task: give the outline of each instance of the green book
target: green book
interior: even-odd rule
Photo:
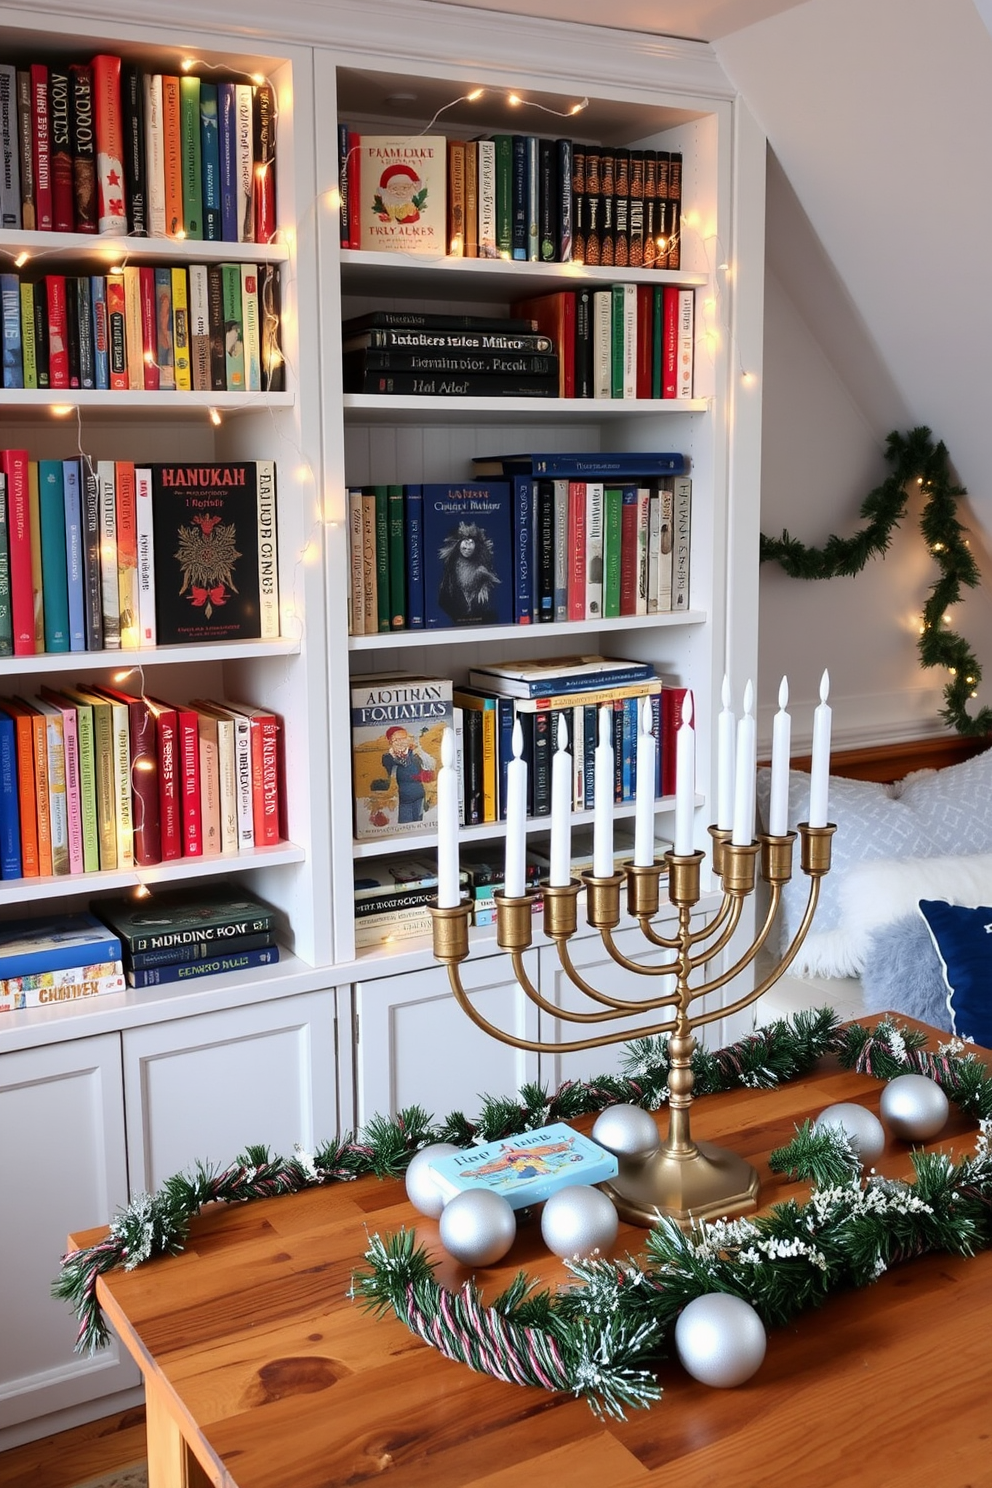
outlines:
[[[9,550],[9,534],[7,490],[7,479],[5,474],[0,470],[0,656],[9,656],[13,654],[13,634],[10,583]]]
[[[183,75],[180,79],[180,154],[185,238],[203,240],[203,205],[201,151],[200,98],[200,79],[192,75]]]
[[[99,867],[99,844],[94,726],[92,706],[84,699],[58,695],[57,701],[76,710],[78,759],[83,858],[83,868],[85,872],[97,871]]]
[[[375,500],[376,599],[377,603],[377,631],[388,632],[392,629],[391,622],[392,609],[390,601],[390,590],[388,488],[385,484],[371,487]]]
[[[624,347],[625,325],[625,285],[620,284],[612,286],[612,304],[611,385],[611,398],[622,399],[624,394]]]
[[[66,689],[64,695],[77,710],[77,718],[85,708],[89,713],[93,745],[92,749],[98,864],[101,871],[115,870],[118,866],[115,764],[112,707],[108,700],[87,692]]]
[[[621,566],[622,493],[620,487],[606,487],[604,491],[604,537],[603,596],[602,618],[618,617],[620,613]]]
[[[496,200],[496,242],[497,252],[500,257],[508,258],[512,257],[513,175],[513,135],[493,135],[495,148]]]
[[[44,459],[39,461],[39,496],[45,651],[54,653],[70,651],[70,635],[66,554],[65,504],[63,482],[62,460]]]
[[[244,391],[246,386],[241,289],[241,264],[220,264],[222,284],[222,314],[224,330],[227,391]]]
[[[389,588],[391,630],[405,629],[406,604],[406,552],[403,485],[390,484],[387,489]]]
[[[34,297],[35,287],[33,283],[22,280],[20,285],[23,377],[25,389],[38,389],[38,376]]]

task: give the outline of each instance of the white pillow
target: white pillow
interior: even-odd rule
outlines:
[[[859,975],[863,970],[871,933],[917,911],[920,899],[942,899],[953,905],[972,906],[992,902],[992,853],[870,861],[851,866],[839,888],[840,926],[845,942],[842,954],[849,967],[848,975]]]
[[[905,779],[899,798],[913,814],[922,829],[935,843],[938,851],[945,854],[978,854],[992,851],[992,750],[987,750],[960,764],[936,771],[919,772]]]

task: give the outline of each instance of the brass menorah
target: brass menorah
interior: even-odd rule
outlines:
[[[496,894],[498,946],[510,954],[515,978],[534,1005],[557,1019],[581,1025],[597,1025],[664,1008],[674,1009],[674,1016],[636,1032],[637,1037],[669,1035],[669,1122],[667,1138],[651,1152],[619,1157],[619,1176],[605,1186],[623,1219],[648,1227],[665,1215],[687,1228],[697,1219],[731,1217],[757,1207],[758,1177],[751,1165],[731,1151],[691,1138],[690,1119],[694,1080],[691,1062],[696,1043],[694,1029],[742,1010],[762,996],[787,970],[808,932],[817,905],[820,879],[830,870],[832,826],[799,824],[802,870],[810,880],[807,906],[795,937],[770,974],[728,1005],[692,1015],[695,1002],[727,985],[749,968],[767,942],[778,912],[783,888],[791,879],[795,831],[776,837],[764,834],[748,845],[733,843],[730,831],[711,825],[713,873],[722,881],[723,901],[707,925],[692,929],[693,913],[700,900],[703,851],[680,855],[670,850],[648,867],[631,865],[607,878],[586,873],[562,886],[542,885],[544,933],[556,948],[565,975],[596,1006],[588,1011],[569,1011],[544,999],[527,974],[522,955],[532,943],[533,893],[511,898]],[[516,1048],[548,1054],[565,1053],[630,1041],[630,1028],[562,1042],[527,1040],[494,1025],[472,1004],[461,983],[459,965],[469,954],[470,903],[463,901],[452,907],[432,908],[434,956],[447,967],[453,993],[468,1017],[489,1035]],[[660,997],[628,1000],[594,988],[575,968],[568,947],[578,925],[578,894],[585,888],[588,926],[598,930],[606,951],[619,966],[640,976],[675,978],[675,988]],[[693,987],[689,980],[728,947],[740,923],[745,901],[755,890],[758,864],[770,894],[764,919],[746,952],[725,970]],[[613,937],[621,921],[621,885],[626,881],[627,909],[650,946],[674,953],[664,964],[643,964],[621,953]],[[662,936],[651,923],[659,914],[662,877],[679,923],[675,935]]]

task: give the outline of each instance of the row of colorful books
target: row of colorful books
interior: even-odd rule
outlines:
[[[284,362],[279,343],[279,265],[225,263],[183,267],[127,265],[106,275],[84,276],[49,274],[38,280],[9,271],[0,274],[4,388],[61,390],[272,392],[284,389]]]
[[[243,853],[282,841],[282,752],[280,719],[268,710],[240,702],[201,700],[180,705],[98,684],[41,690],[36,696],[0,698],[0,875],[4,880],[122,870],[181,859]]]
[[[468,481],[461,484],[382,484],[349,488],[349,626],[352,634],[476,625],[558,623],[688,610],[692,483],[688,475],[582,479],[521,474],[506,480]]]
[[[0,450],[0,656],[129,649],[217,640],[275,639],[279,634],[278,559],[274,461],[191,466],[80,459],[30,459],[27,450]]]
[[[338,128],[341,246],[346,248],[537,262],[582,262],[593,265],[678,269],[681,265],[682,154],[677,151],[599,147],[573,140],[509,133],[465,141],[425,135],[364,136],[343,123]]]
[[[0,1013],[34,1007],[65,1006],[94,995],[199,978],[223,971],[242,970],[279,961],[275,909],[238,886],[222,883],[199,888],[194,895],[187,889],[94,901],[90,911],[10,921],[0,927]]]
[[[600,709],[611,711],[615,803],[633,803],[637,790],[636,743],[643,708],[648,704],[656,747],[651,792],[655,798],[674,792],[675,735],[686,690],[674,681],[659,678],[651,664],[584,655],[532,663],[495,663],[470,670],[467,686],[442,678],[404,674],[353,676],[351,680],[351,725],[355,835],[358,840],[431,831],[436,825],[437,774],[444,729],[453,729],[461,824],[491,824],[506,818],[507,780],[515,723],[520,722],[527,773],[527,813],[532,817],[548,816],[551,809],[552,760],[559,738],[559,720],[564,720],[571,763],[573,811],[593,808],[595,750],[600,740]]]
[[[23,66],[0,61],[0,135],[4,164],[0,177],[0,226],[14,229],[269,243],[275,232],[275,95],[268,81],[202,79],[192,71],[177,75],[156,73],[115,55],[100,54],[85,62],[39,61]]]

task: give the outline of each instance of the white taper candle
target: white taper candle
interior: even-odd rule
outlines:
[[[568,750],[568,730],[564,715],[559,713],[556,746],[552,761],[551,802],[551,830],[549,882],[553,886],[568,886],[571,876],[572,757]]]
[[[791,746],[791,720],[787,710],[789,695],[787,678],[783,676],[779,691],[779,708],[773,720],[770,796],[768,824],[768,832],[774,836],[784,836],[788,830],[789,786]]]
[[[731,841],[736,845],[749,845],[753,841],[755,802],[756,739],[756,728],[753,713],[753,687],[750,679],[746,684],[743,701],[744,711],[737,728],[737,744],[734,815]]]
[[[453,729],[447,727],[443,730],[441,742],[441,764],[437,778],[437,824],[438,840],[437,861],[438,871],[437,902],[439,908],[454,908],[460,903],[460,888],[458,830],[458,784],[455,766],[455,745]]]
[[[814,711],[812,754],[810,780],[810,800],[807,820],[809,825],[819,827],[827,825],[832,711],[827,702],[829,691],[829,673],[824,669],[820,684],[820,704]]]
[[[635,788],[635,827],[634,866],[649,867],[654,863],[655,784],[656,743],[653,732],[653,722],[650,698],[643,698],[639,715],[640,727],[637,738]]]
[[[693,830],[695,799],[695,733],[693,725],[693,697],[691,691],[687,691],[683,702],[681,722],[676,734],[676,793],[674,850],[677,855],[689,855],[694,851]]]
[[[613,873],[614,758],[612,744],[612,711],[602,706],[599,711],[599,742],[594,753],[594,818],[593,875],[602,878],[611,877]]]
[[[526,891],[526,830],[527,764],[522,757],[523,737],[520,722],[516,718],[512,733],[512,757],[507,768],[507,800],[504,881],[504,894],[510,898],[522,897]]]

